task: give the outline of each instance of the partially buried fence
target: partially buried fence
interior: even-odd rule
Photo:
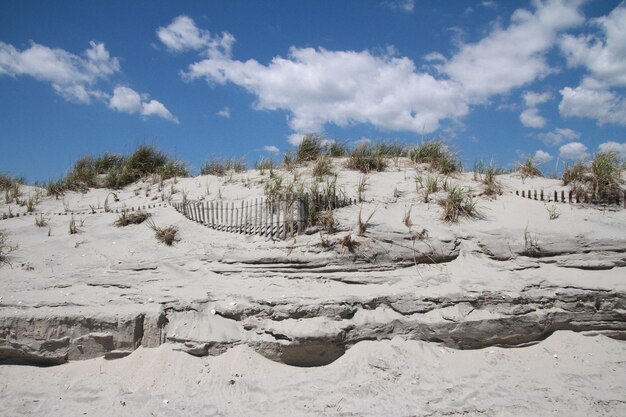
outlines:
[[[313,194],[293,195],[289,194],[276,198],[256,198],[252,200],[237,202],[230,202],[221,200],[172,202],[172,206],[179,212],[189,219],[216,230],[243,234],[264,236],[281,239],[303,233],[305,229],[317,221],[317,214],[322,211],[338,208],[353,204],[354,200],[346,197],[330,196],[323,194]]]
[[[538,190],[530,190],[517,190],[515,194],[524,198],[525,198],[548,202],[577,203],[595,203],[598,199],[594,195],[586,193],[579,194],[571,190],[550,191]],[[622,193],[617,193],[611,198],[606,198],[605,204],[623,205],[626,210],[626,190],[623,190]]]

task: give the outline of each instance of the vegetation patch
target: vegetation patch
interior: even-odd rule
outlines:
[[[121,227],[133,224],[140,224],[147,220],[147,219],[151,217],[150,213],[143,211],[131,212],[124,210],[118,217],[114,223],[116,226]]]
[[[621,186],[623,183],[621,176],[622,165],[616,152],[599,152],[594,158],[589,165],[579,162],[564,171],[562,179],[564,185],[569,185],[577,197],[586,201],[589,200],[594,203],[612,203],[618,200],[622,191]]]
[[[450,186],[446,196],[439,201],[439,205],[443,207],[443,212],[441,216],[442,220],[449,223],[457,223],[461,217],[472,218],[479,218],[480,216],[477,207],[477,200],[473,197],[469,191],[462,188],[459,185]]]
[[[442,174],[447,175],[457,172],[461,170],[461,163],[456,155],[446,144],[439,140],[431,140],[425,142],[414,148],[409,150],[408,154],[411,160],[415,163],[424,163],[429,165],[431,169],[436,171]]]

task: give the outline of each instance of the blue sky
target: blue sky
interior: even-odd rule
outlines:
[[[442,138],[457,150],[468,168],[477,158],[508,166],[529,155],[551,172],[557,160],[578,160],[601,150],[615,150],[626,158],[626,5],[620,0],[452,1],[419,0],[221,1],[184,2],[68,1],[58,2],[5,0],[0,5],[0,171],[25,176],[31,181],[56,178],[64,174],[78,156],[108,152],[128,153],[141,143],[154,144],[198,169],[207,158],[245,156],[249,164],[262,156],[280,158],[305,132],[323,133],[327,138],[350,142],[385,139],[415,143],[428,138]]]

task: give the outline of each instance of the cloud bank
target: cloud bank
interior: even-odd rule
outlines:
[[[508,93],[544,77],[554,71],[548,64],[546,55],[556,44],[562,31],[581,25],[585,21],[579,9],[581,1],[540,0],[533,2],[533,10],[517,9],[506,27],[496,26],[482,39],[474,43],[460,43],[457,51],[448,58],[436,51],[425,58],[433,71],[424,70],[408,57],[397,56],[392,48],[385,54],[360,51],[291,47],[287,56],[275,56],[267,65],[252,59],[243,61],[232,58],[232,47],[236,39],[227,32],[217,37],[198,27],[188,16],[178,16],[168,26],[157,29],[157,35],[167,49],[176,52],[191,50],[201,51],[201,59],[191,64],[181,74],[186,81],[202,79],[213,86],[233,83],[255,96],[254,108],[260,110],[282,110],[288,113],[288,123],[294,133],[320,132],[326,124],[345,126],[364,122],[384,131],[405,131],[423,134],[433,133],[446,121],[458,121],[470,112],[471,106],[485,103],[493,96]],[[546,122],[536,107],[541,101],[535,101],[519,116],[523,124],[537,128],[545,126]],[[413,8],[413,2],[391,2],[397,7]]]

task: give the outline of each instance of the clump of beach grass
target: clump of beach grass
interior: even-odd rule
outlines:
[[[181,239],[177,236],[178,234],[178,229],[176,226],[158,227],[152,218],[149,218],[146,222],[148,228],[154,232],[157,240],[167,245],[168,246],[172,246],[174,243],[179,241]]]
[[[443,141],[437,140],[431,140],[422,143],[416,147],[408,151],[408,154],[411,160],[415,163],[424,163],[429,165],[431,169],[445,175],[448,175],[460,171],[461,167],[461,164],[456,155]]]
[[[444,208],[441,217],[442,220],[449,223],[454,223],[458,222],[460,218],[464,217],[469,218],[476,218],[480,217],[477,206],[477,201],[470,192],[457,185],[455,185],[450,187],[445,197],[439,200],[439,205]]]
[[[142,211],[131,212],[127,210],[123,210],[115,221],[114,224],[119,227],[122,227],[133,224],[141,224],[146,220],[151,217],[150,213]]]

